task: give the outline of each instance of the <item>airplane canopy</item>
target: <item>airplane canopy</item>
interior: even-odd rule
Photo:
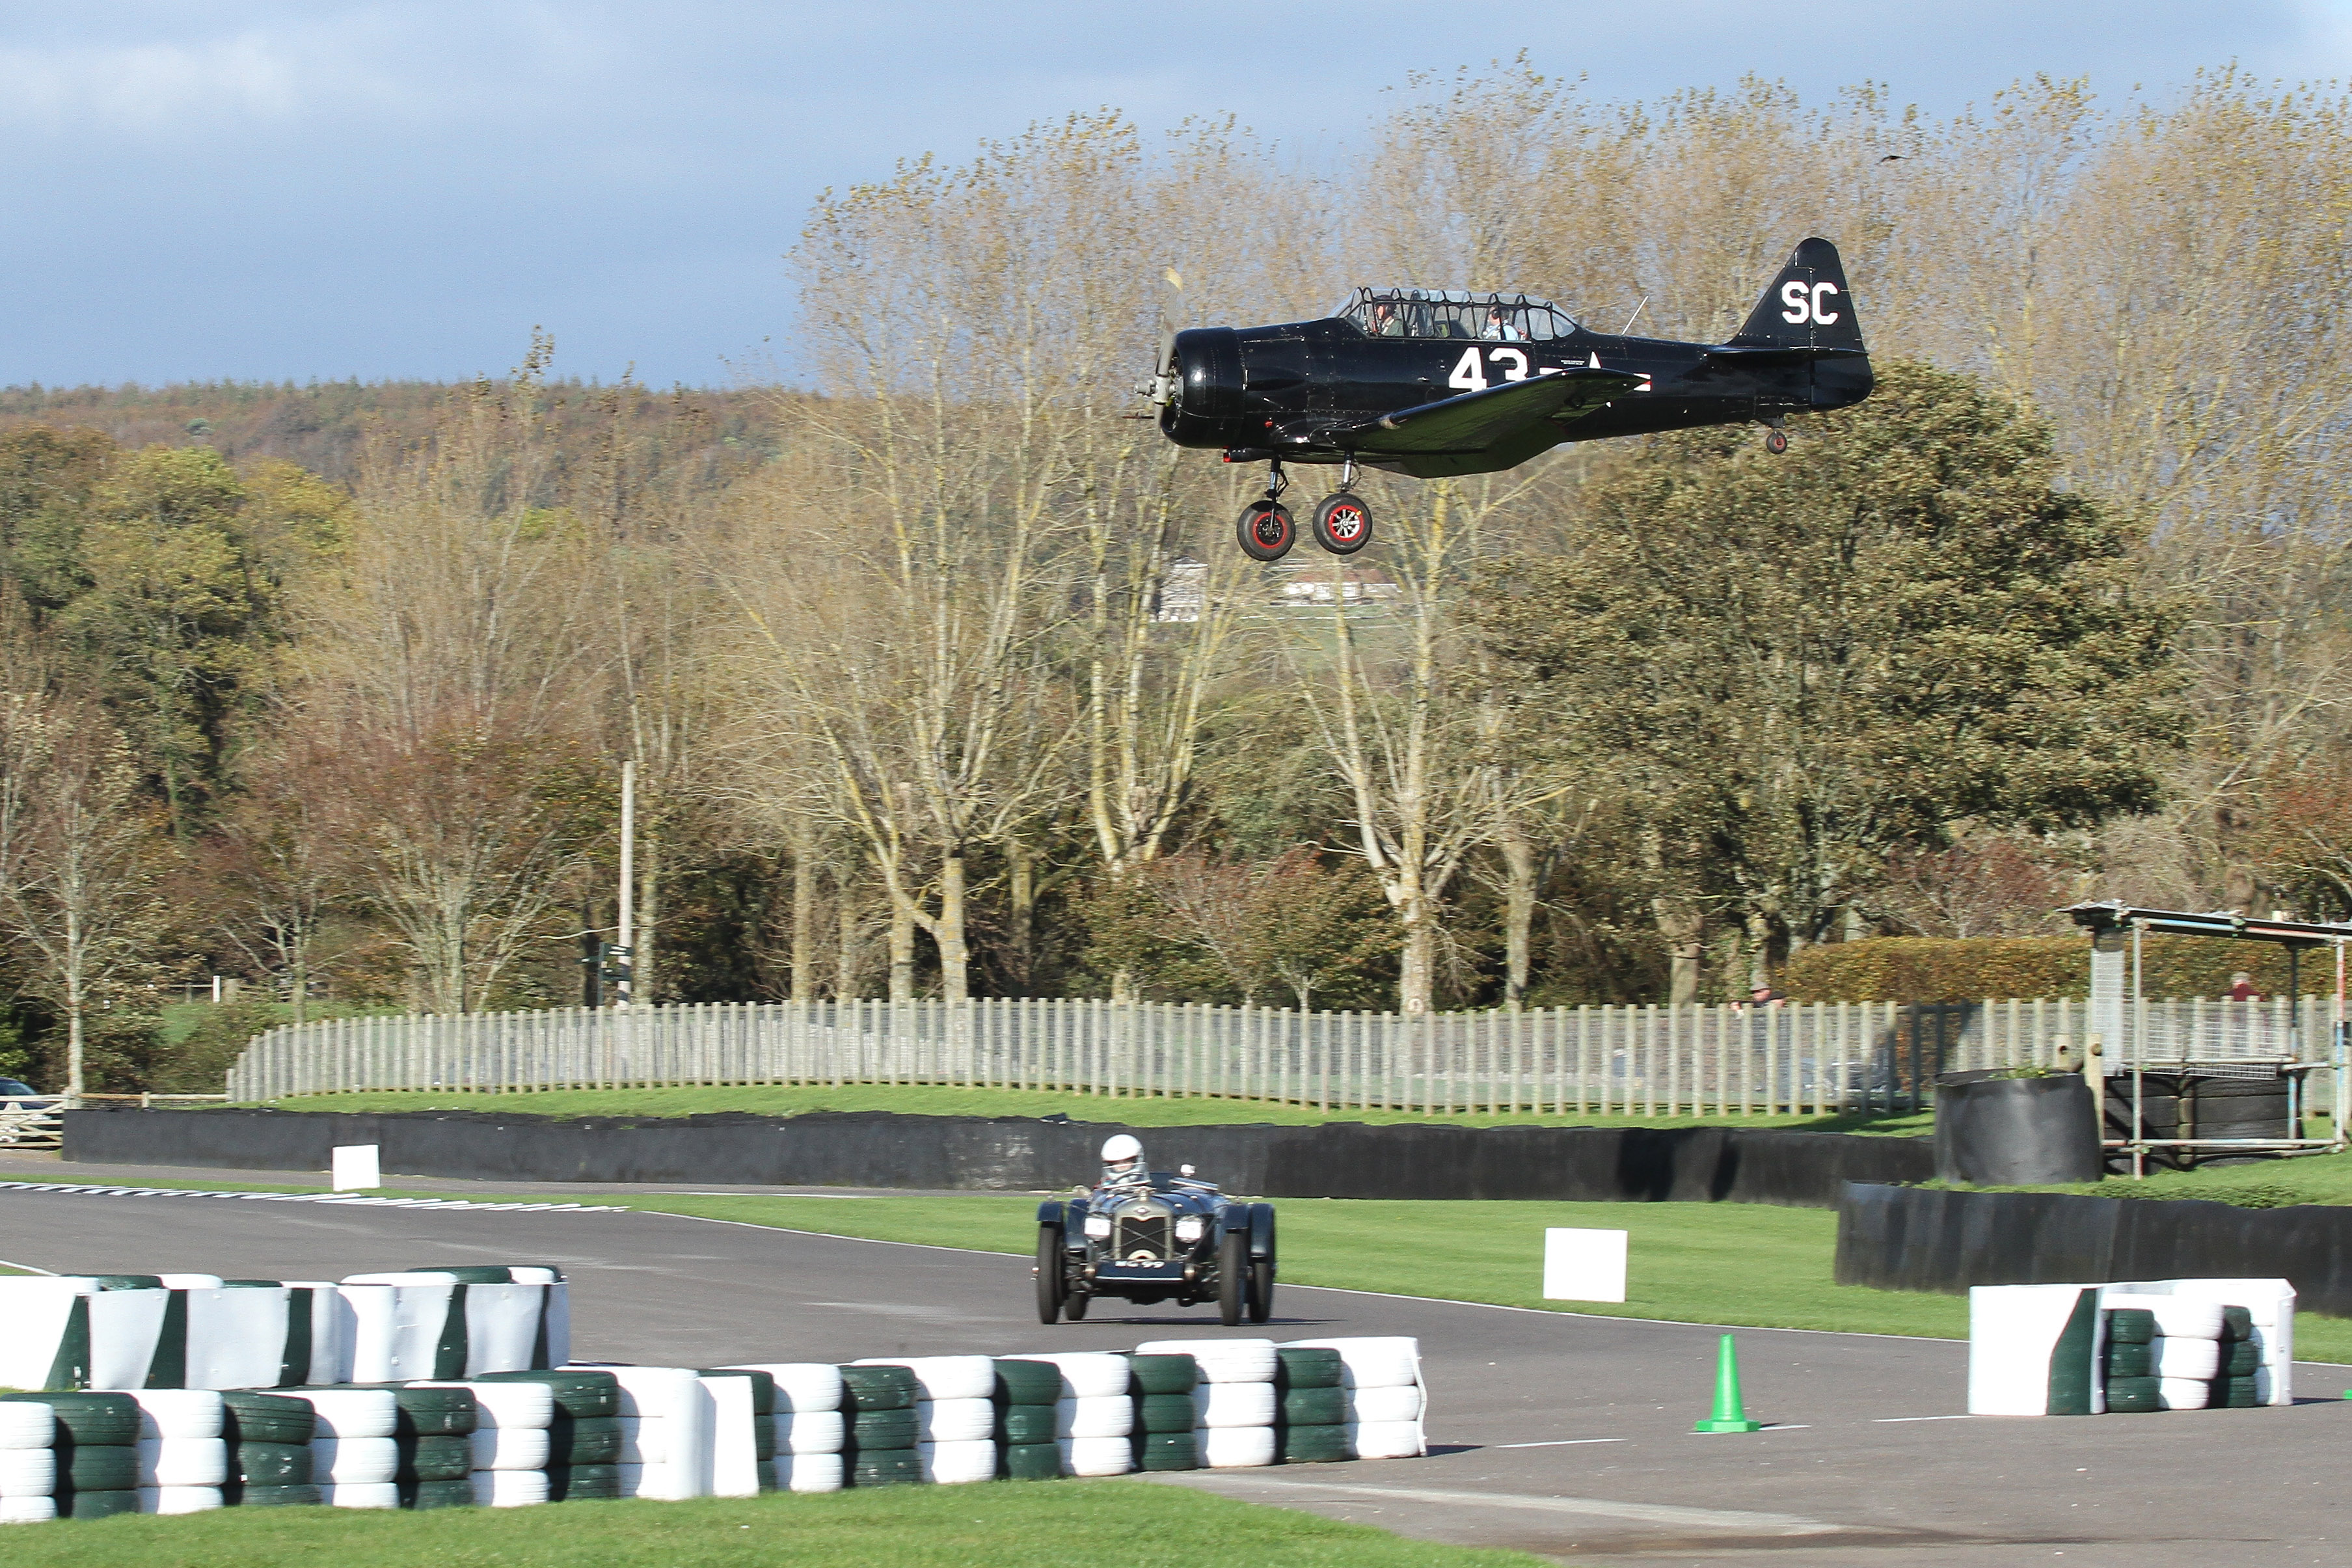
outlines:
[[[1443,289],[1358,287],[1331,314],[1350,321],[1369,336],[1518,342],[1545,341],[1570,336],[1577,325],[1568,314],[1548,301],[1522,294]]]

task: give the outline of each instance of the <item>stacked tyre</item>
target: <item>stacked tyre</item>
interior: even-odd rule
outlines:
[[[993,1363],[993,1404],[1000,1478],[1030,1480],[1058,1479],[1061,1474],[1060,1449],[1055,1439],[1056,1416],[1063,1384],[1060,1369],[1053,1363],[1026,1358],[997,1358]]]
[[[55,1450],[57,1422],[51,1406],[35,1395],[0,1395],[0,1523],[44,1522],[57,1518],[56,1489],[57,1458]]]
[[[316,1506],[322,1500],[313,1478],[311,1447],[317,1423],[312,1406],[303,1399],[273,1393],[236,1390],[224,1393],[222,1435],[227,1449],[225,1500],[233,1506]]]
[[[478,1423],[478,1406],[471,1391],[461,1385],[423,1384],[392,1388],[395,1407],[396,1489],[400,1508],[420,1510],[472,1506],[472,1437]]]
[[[1292,1342],[1290,1348],[1325,1348],[1336,1351],[1341,1359],[1341,1384],[1346,1395],[1347,1447],[1352,1458],[1369,1459],[1420,1457],[1426,1449],[1423,1418],[1425,1409],[1417,1340],[1410,1336],[1346,1338]]]
[[[311,1470],[322,1503],[334,1507],[362,1509],[395,1509],[401,1504],[397,1479],[401,1461],[396,1434],[400,1416],[394,1390],[327,1387],[288,1390],[285,1396],[301,1400],[312,1408]]]
[[[1328,1347],[1279,1346],[1275,1387],[1276,1401],[1276,1458],[1281,1464],[1339,1462],[1351,1457],[1348,1437],[1349,1396],[1342,1385],[1344,1367],[1339,1352]]]
[[[2221,1340],[2225,1321],[2224,1307],[2220,1303],[2187,1298],[2116,1293],[2105,1296],[2107,1340],[2105,1366],[2107,1409],[2112,1413],[2206,1408],[2212,1401],[2215,1379],[2221,1374]]]
[[[915,1409],[918,1464],[921,1480],[938,1484],[961,1484],[993,1479],[997,1469],[994,1393],[997,1380],[994,1361],[983,1355],[909,1358],[893,1363],[876,1359],[857,1363],[869,1366],[893,1364],[904,1366],[914,1377],[919,1390]]]
[[[224,1506],[227,1466],[223,1395],[208,1390],[149,1390],[131,1394],[140,1408],[138,1451],[139,1509],[142,1512],[173,1515],[210,1510]]]
[[[504,1385],[536,1385],[547,1388],[549,1398],[546,1469],[547,1499],[551,1501],[614,1499],[621,1495],[618,1462],[621,1449],[620,1397],[618,1383],[611,1373],[589,1369],[484,1373],[472,1381],[478,1390]]]
[[[1062,1474],[1079,1477],[1106,1477],[1125,1474],[1134,1468],[1132,1436],[1135,1410],[1130,1393],[1129,1357],[1112,1352],[1049,1352],[1024,1359],[1051,1363],[1058,1371],[1061,1384],[1056,1400],[1055,1435]]]
[[[919,1387],[914,1373],[903,1365],[852,1365],[840,1367],[843,1387],[845,1483],[852,1488],[918,1483],[922,1479],[917,1446]]]
[[[1190,1355],[1197,1365],[1199,1380],[1192,1393],[1197,1464],[1204,1468],[1265,1467],[1276,1462],[1277,1399],[1275,1384],[1279,1363],[1275,1344],[1264,1339],[1150,1342],[1138,1347],[1138,1355]]]
[[[805,1492],[839,1490],[844,1483],[845,1416],[842,1408],[844,1384],[839,1368],[828,1363],[762,1363],[743,1369],[767,1373],[772,1391],[772,1412],[770,1421],[772,1456],[763,1469],[762,1489]]]
[[[713,1495],[750,1495],[777,1489],[773,1480],[775,1389],[774,1376],[763,1370],[750,1368],[701,1369],[698,1374],[715,1394],[726,1385],[715,1380],[738,1379],[746,1383],[742,1429],[738,1431],[724,1403],[719,1409],[713,1457]]]
[[[1200,1467],[1192,1394],[1199,1383],[1199,1364],[1190,1354],[1138,1354],[1129,1357],[1134,1410],[1132,1438],[1136,1468],[1146,1471],[1192,1470]]]
[[[2262,1384],[2263,1366],[2262,1345],[2258,1340],[2251,1309],[2242,1306],[2224,1306],[2222,1329],[2218,1344],[2219,1370],[2211,1390],[2210,1406],[2220,1408],[2251,1408],[2267,1402]]]
[[[619,1387],[619,1488],[621,1495],[677,1501],[708,1494],[710,1419],[709,1394],[698,1374],[688,1369],[615,1365],[608,1369]]]
[[[476,1400],[476,1425],[469,1442],[470,1472],[467,1479],[473,1504],[487,1507],[530,1506],[551,1500],[549,1478],[555,1405],[552,1389],[534,1382],[470,1383],[461,1385]]]

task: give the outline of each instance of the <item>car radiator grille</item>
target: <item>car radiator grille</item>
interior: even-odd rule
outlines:
[[[1115,1258],[1128,1261],[1139,1252],[1149,1252],[1154,1260],[1164,1259],[1171,1256],[1171,1219],[1162,1215],[1137,1218],[1121,1218],[1116,1224],[1113,1246]]]

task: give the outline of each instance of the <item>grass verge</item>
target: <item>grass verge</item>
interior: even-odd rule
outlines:
[[[1347,1109],[1327,1112],[1310,1105],[1234,1098],[1116,1098],[1087,1094],[929,1085],[751,1085],[624,1089],[572,1089],[535,1092],[372,1091],[284,1097],[266,1103],[288,1110],[385,1112],[431,1110],[499,1111],[562,1117],[681,1116],[716,1112],[786,1116],[823,1111],[881,1111],[924,1115],[1041,1118],[1058,1114],[1076,1121],[1159,1126],[1250,1123],[1305,1125],[1340,1121],[1371,1124],[1515,1125],[1675,1128],[1717,1126],[1916,1136],[1933,1131],[1931,1111],[1892,1116],[1689,1115],[1604,1115],[1577,1112],[1443,1112]]]
[[[1412,1541],[1318,1516],[1244,1503],[1182,1488],[1126,1481],[1061,1481],[959,1487],[912,1487],[686,1502],[601,1501],[565,1503],[552,1517],[537,1510],[449,1510],[420,1513],[313,1509],[236,1509],[167,1518],[132,1516],[8,1529],[8,1541],[49,1568],[1537,1568],[1533,1556]]]

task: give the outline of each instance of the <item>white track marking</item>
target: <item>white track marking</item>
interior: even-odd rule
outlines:
[[[1591,1499],[1485,1492],[1475,1490],[1403,1488],[1319,1482],[1261,1480],[1250,1477],[1244,1484],[1259,1489],[1335,1493],[1400,1501],[1541,1511],[1620,1519],[1672,1528],[1739,1531],[1786,1535],[1800,1535],[1846,1532],[1851,1527],[1790,1514],[1656,1505]]]
[[[1626,1442],[1632,1439],[1606,1437],[1602,1438],[1565,1440],[1496,1445],[1492,1447],[1503,1449],[1525,1449],[1560,1446],[1572,1446]]]
[[[48,1277],[56,1277],[55,1272],[0,1258],[0,1267],[18,1270],[27,1274]]]
[[[1956,1420],[1975,1418],[1970,1414],[1959,1414],[1908,1417],[1874,1418],[1874,1424],[1895,1424],[1915,1422]]]
[[[432,1210],[459,1210],[481,1212],[541,1212],[621,1213],[632,1211],[622,1205],[590,1205],[572,1203],[536,1202],[481,1203],[453,1199],[381,1197],[333,1193],[312,1194],[229,1191],[0,1181],[0,1191],[7,1190],[121,1197],[204,1198],[227,1200],[302,1203]]]

